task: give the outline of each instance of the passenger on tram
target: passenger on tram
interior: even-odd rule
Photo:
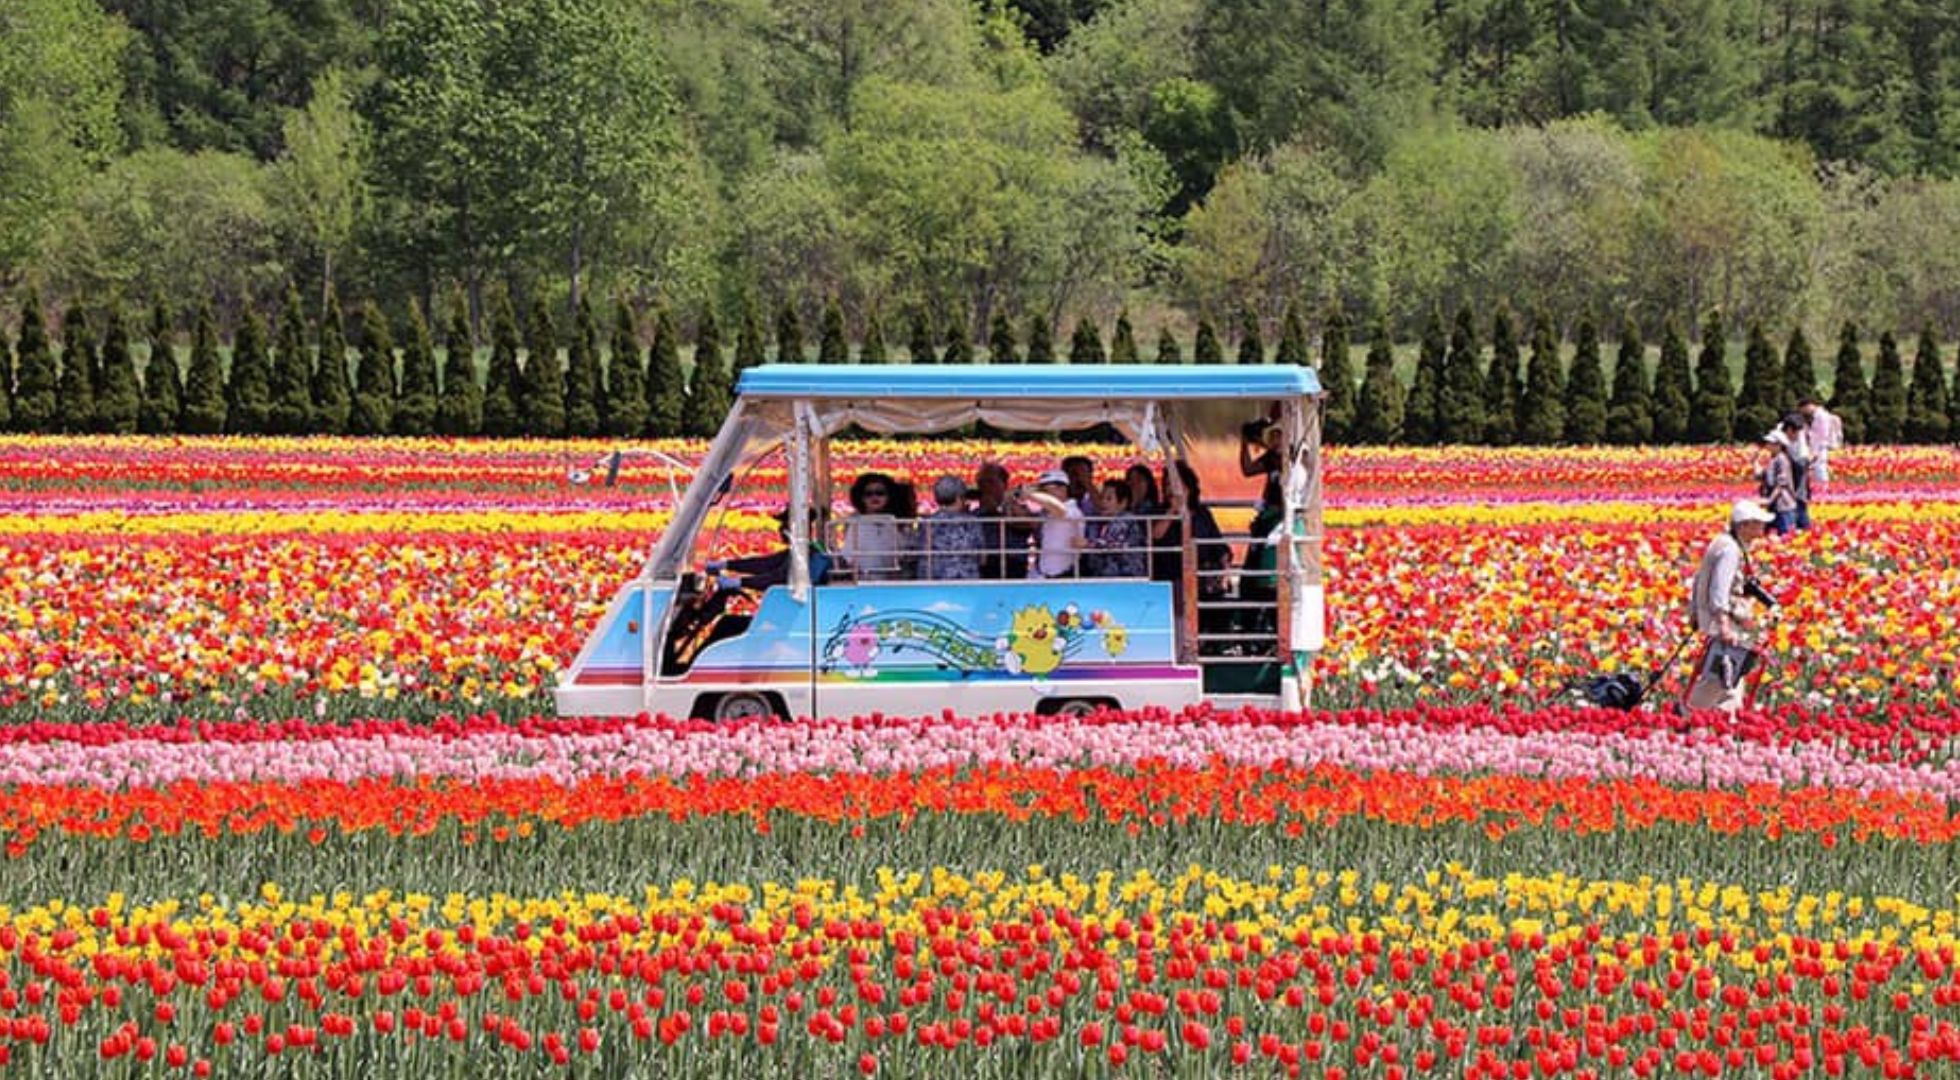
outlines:
[[[905,527],[898,517],[898,485],[890,476],[879,472],[868,472],[859,476],[850,489],[849,497],[854,513],[845,522],[838,554],[839,561],[861,581],[892,580],[903,576],[902,556],[910,546]]]

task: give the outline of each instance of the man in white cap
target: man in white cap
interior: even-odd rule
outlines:
[[[1069,476],[1058,469],[1042,473],[1032,490],[1019,491],[1020,501],[1037,511],[1044,519],[1041,527],[1038,553],[1030,564],[1029,578],[1058,578],[1074,576],[1078,553],[1085,545],[1084,515],[1079,505],[1069,498]]]
[[[1739,711],[1745,700],[1749,638],[1757,625],[1737,612],[1737,600],[1748,594],[1749,578],[1747,545],[1762,536],[1775,516],[1754,499],[1740,499],[1731,506],[1728,527],[1709,543],[1690,587],[1693,628],[1706,642],[1685,702],[1690,709],[1718,708],[1731,712]]]

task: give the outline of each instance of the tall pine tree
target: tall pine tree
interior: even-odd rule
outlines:
[[[1728,443],[1734,436],[1734,390],[1726,355],[1725,329],[1719,312],[1711,311],[1704,321],[1700,351],[1695,372],[1695,388],[1690,411],[1689,439],[1702,443]]]
[[[349,430],[355,435],[378,436],[389,432],[398,391],[392,330],[378,304],[370,298],[362,307],[356,376]]]
[[[314,429],[321,434],[344,434],[348,430],[352,408],[352,388],[348,366],[344,319],[338,298],[329,287],[320,326],[317,364],[312,376],[312,409]]]
[[[467,299],[459,289],[452,297],[445,336],[440,392],[435,419],[435,429],[441,434],[453,437],[473,436],[483,431],[484,393],[478,380],[475,347]]]
[[[1653,430],[1653,404],[1646,364],[1644,346],[1637,323],[1629,316],[1622,323],[1606,423],[1607,441],[1620,445],[1640,445],[1651,441]]]
[[[761,316],[753,301],[745,301],[735,348],[733,368],[734,376],[738,378],[742,372],[761,365],[765,362],[765,340]],[[649,380],[653,377],[649,370]]]
[[[913,365],[932,365],[938,362],[937,348],[927,314],[923,308],[914,308],[908,332],[908,361]]]
[[[779,310],[776,326],[777,358],[778,363],[803,363],[806,357],[801,324],[794,302],[786,297]]]
[[[1304,324],[1294,303],[1288,302],[1282,317],[1280,342],[1273,358],[1275,363],[1297,366],[1308,366],[1311,362]]]
[[[646,427],[647,413],[644,360],[640,348],[638,327],[631,306],[621,297],[615,301],[615,315],[609,350],[607,392],[610,402],[604,417],[605,434],[612,437],[638,437]]]
[[[481,432],[486,435],[505,437],[523,434],[525,422],[522,406],[524,391],[524,378],[520,362],[521,339],[512,297],[506,292],[499,289],[492,319],[491,348],[481,412]]]
[[[1266,357],[1258,314],[1250,304],[1241,304],[1239,316],[1239,348],[1237,362],[1242,365],[1265,363]]]
[[[1126,309],[1120,311],[1116,322],[1110,347],[1110,362],[1122,364],[1134,364],[1140,362],[1140,356],[1132,325]]]
[[[1356,441],[1366,444],[1387,445],[1395,442],[1402,436],[1404,391],[1394,372],[1393,349],[1386,322],[1378,321],[1373,330],[1355,412],[1353,436]]]
[[[1337,444],[1354,441],[1357,419],[1357,386],[1351,367],[1350,340],[1347,319],[1342,309],[1337,305],[1328,310],[1322,337],[1322,361],[1318,373],[1323,392],[1323,438]]]
[[[1483,371],[1484,364],[1471,310],[1466,306],[1460,309],[1454,321],[1438,406],[1439,442],[1473,444],[1481,441],[1485,429]]]
[[[1508,307],[1500,305],[1493,318],[1491,358],[1484,377],[1484,427],[1482,440],[1486,445],[1505,446],[1518,441],[1518,410],[1522,395],[1521,353],[1513,320]]]
[[[1565,425],[1565,378],[1558,337],[1548,316],[1542,310],[1534,315],[1531,351],[1520,401],[1517,437],[1522,444],[1543,446],[1557,444],[1563,437]]]
[[[1580,320],[1573,359],[1566,381],[1566,417],[1564,441],[1578,446],[1602,443],[1605,435],[1608,392],[1596,325],[1589,315]]]
[[[1175,335],[1168,325],[1159,330],[1154,362],[1160,364],[1181,364],[1183,360],[1181,347]]]
[[[1870,389],[1865,372],[1857,327],[1847,320],[1841,327],[1838,349],[1834,361],[1833,394],[1829,409],[1839,417],[1846,443],[1863,441],[1866,433],[1866,419],[1870,402]]]
[[[973,360],[972,338],[968,326],[966,313],[963,306],[957,306],[947,325],[945,333],[945,347],[941,360],[947,364],[971,364]]]
[[[312,425],[312,401],[311,388],[313,361],[306,339],[305,318],[297,290],[289,283],[277,335],[269,385],[270,401],[268,417],[269,431],[278,434],[296,435],[310,433]]]
[[[992,318],[989,331],[989,362],[993,364],[1014,364],[1020,362],[1010,321],[1004,310],[996,310]]]
[[[566,418],[565,434],[576,437],[590,437],[600,433],[600,368],[598,350],[598,332],[588,293],[581,296],[577,306],[572,336],[568,344],[568,360],[565,372],[564,394]]]
[[[843,313],[839,301],[834,296],[826,301],[821,317],[819,348],[819,362],[826,364],[843,364],[849,362],[849,350]]]
[[[1694,390],[1693,377],[1685,336],[1678,322],[1670,316],[1665,325],[1663,339],[1655,374],[1653,393],[1653,436],[1656,443],[1674,444],[1686,441],[1689,435]]]
[[[1903,435],[1906,407],[1906,389],[1903,359],[1895,338],[1889,331],[1881,334],[1865,422],[1865,437],[1870,441],[1880,443],[1897,443]]]
[[[1948,437],[1948,410],[1946,381],[1942,361],[1930,325],[1923,326],[1919,338],[1909,387],[1907,408],[1903,426],[1903,439],[1909,443],[1930,444],[1945,442]]]
[[[0,431],[8,431],[13,429],[13,416],[12,407],[14,392],[15,363],[12,345],[4,325],[0,325]]]
[[[663,307],[656,312],[653,325],[653,339],[649,348],[646,385],[647,417],[646,434],[656,438],[676,437],[684,434],[683,426],[687,416],[687,389],[686,378],[679,356],[679,335],[670,313]]]
[[[400,392],[392,420],[393,431],[398,435],[425,436],[434,433],[438,401],[438,382],[432,334],[419,300],[410,298],[407,333],[401,356]]]
[[[210,306],[208,301],[200,306],[194,325],[189,369],[186,378],[183,409],[180,418],[180,429],[188,434],[201,435],[219,434],[223,431],[226,414],[224,369],[219,349],[217,325]]]
[[[711,307],[705,307],[697,321],[694,360],[689,392],[683,409],[682,428],[684,435],[709,438],[718,432],[731,408],[733,396],[731,378],[723,358],[719,327]]]
[[[533,298],[526,330],[522,390],[519,406],[524,434],[536,437],[557,437],[565,432],[564,368],[558,354],[558,336],[549,306],[543,297]]]
[[[1742,438],[1755,439],[1773,430],[1794,402],[1786,402],[1782,384],[1782,364],[1760,323],[1752,323],[1748,332],[1743,383],[1737,397],[1735,420],[1736,433]]]
[[[1782,388],[1788,402],[1800,405],[1804,400],[1817,398],[1818,390],[1815,369],[1809,345],[1800,323],[1792,332],[1785,349],[1783,359]]]
[[[139,418],[139,430],[146,434],[171,434],[179,430],[184,393],[183,374],[175,353],[175,328],[168,308],[161,299],[153,304],[148,336],[149,352],[143,371],[142,402]]]
[[[1028,364],[1054,364],[1057,360],[1053,345],[1052,330],[1048,321],[1041,313],[1037,312],[1030,315],[1028,321],[1027,344],[1025,359]]]
[[[59,369],[46,329],[45,318],[37,291],[30,288],[23,301],[16,364],[16,385],[14,401],[14,424],[19,431],[40,434],[52,434],[60,431],[62,422],[59,393]]]
[[[229,434],[254,435],[269,433],[271,425],[271,361],[269,357],[265,324],[256,310],[247,309],[243,323],[234,337],[231,363],[226,386],[226,412],[225,429]]]
[[[880,365],[888,362],[888,353],[881,316],[875,308],[866,317],[864,332],[859,351],[859,363],[869,365]]]
[[[95,430],[95,402],[94,375],[100,364],[94,334],[82,305],[74,302],[64,313],[59,386],[62,431],[70,433],[87,433]]]
[[[1402,440],[1415,445],[1433,445],[1441,440],[1440,419],[1441,398],[1448,353],[1448,345],[1440,312],[1432,311],[1422,336],[1417,367],[1405,404]]]
[[[1225,363],[1223,349],[1216,330],[1208,317],[1201,317],[1198,323],[1194,343],[1194,362],[1203,365],[1216,365]]]
[[[101,354],[100,381],[97,387],[96,416],[100,430],[113,434],[133,434],[138,430],[142,399],[126,323],[119,305],[112,304],[107,311]],[[5,342],[0,338],[0,380],[5,378]]]
[[[1085,316],[1078,320],[1071,339],[1069,362],[1073,364],[1089,365],[1107,363],[1107,357],[1100,334],[1093,320]]]

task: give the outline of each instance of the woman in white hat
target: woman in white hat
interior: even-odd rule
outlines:
[[[1069,477],[1062,470],[1051,470],[1038,477],[1033,489],[1017,491],[1018,500],[1043,517],[1038,552],[1031,562],[1028,577],[1033,578],[1057,578],[1074,576],[1078,554],[1085,545],[1084,513],[1076,502],[1068,497]]]
[[[1775,516],[1754,499],[1740,499],[1731,506],[1727,528],[1709,543],[1691,585],[1691,608],[1694,630],[1704,638],[1705,646],[1685,702],[1690,709],[1719,708],[1733,713],[1743,706],[1747,693],[1745,677],[1753,659],[1749,639],[1757,624],[1739,613],[1737,601],[1749,593],[1747,545],[1762,536]]]

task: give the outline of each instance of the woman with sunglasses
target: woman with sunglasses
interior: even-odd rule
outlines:
[[[860,475],[850,489],[849,497],[854,513],[845,521],[841,545],[837,554],[859,581],[895,580],[904,577],[903,555],[909,548],[907,534],[897,515],[900,511],[896,482],[885,473],[869,472]]]

